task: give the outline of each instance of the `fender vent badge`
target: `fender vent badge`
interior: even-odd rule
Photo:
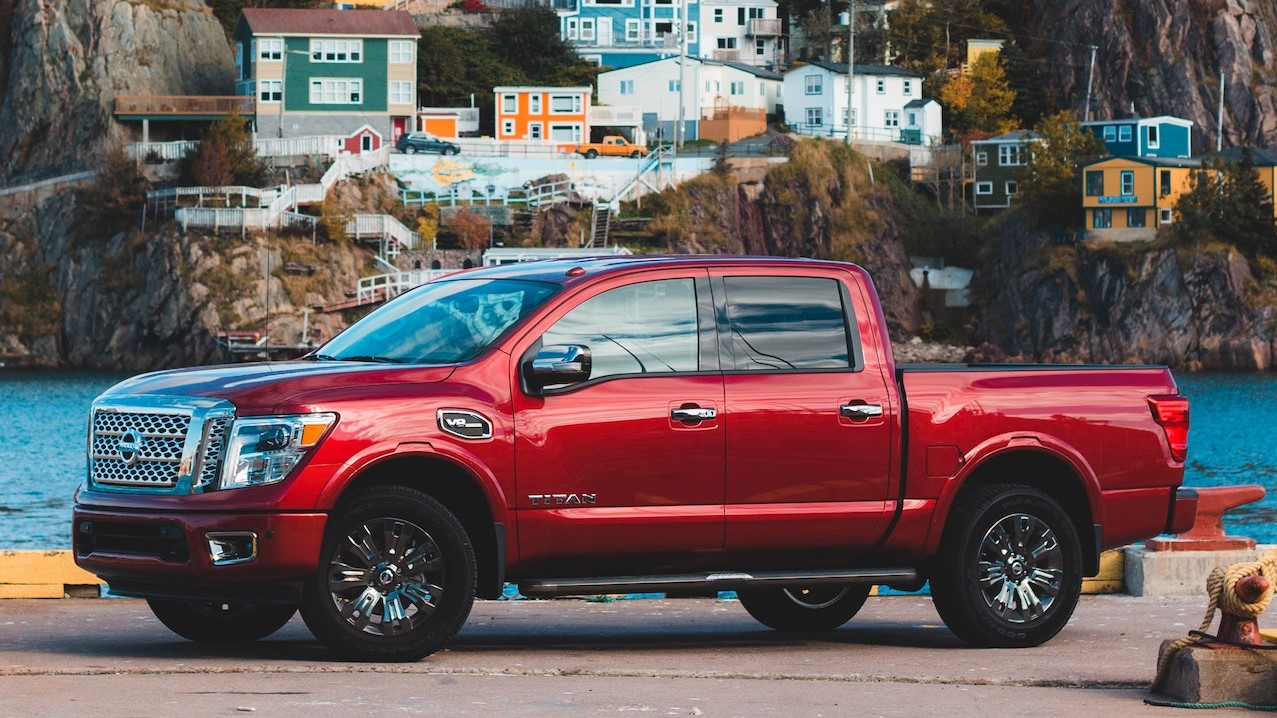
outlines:
[[[439,428],[444,432],[464,439],[473,440],[488,439],[492,437],[492,423],[485,417],[473,411],[453,409],[441,409],[436,412]]]

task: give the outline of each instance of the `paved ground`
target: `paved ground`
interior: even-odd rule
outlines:
[[[385,715],[491,716],[697,715],[710,716],[1088,716],[1176,716],[1186,711],[1143,704],[1161,640],[1180,637],[1200,622],[1205,599],[1151,599],[1114,596],[1085,597],[1068,628],[1046,646],[1024,650],[978,650],[965,647],[943,628],[927,596],[874,597],[849,625],[826,636],[786,636],[760,627],[735,602],[701,599],[599,602],[569,601],[480,602],[451,649],[414,664],[362,664],[337,661],[311,637],[298,618],[270,639],[238,649],[201,647],[178,639],[154,620],[143,602],[131,600],[0,601],[0,716],[224,716],[251,713],[274,716]],[[1211,715],[1242,715],[1243,711],[1210,711]]]

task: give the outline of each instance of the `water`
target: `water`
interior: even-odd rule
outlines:
[[[70,515],[73,493],[85,475],[85,447],[89,404],[97,394],[126,376],[122,373],[34,372],[0,370],[0,415],[7,419],[0,433],[0,548],[44,549],[70,547]],[[1179,374],[1181,390],[1193,399],[1187,484],[1195,487],[1257,482],[1267,487],[1270,493],[1263,501],[1232,512],[1224,521],[1230,533],[1253,537],[1262,543],[1277,543],[1277,375]]]

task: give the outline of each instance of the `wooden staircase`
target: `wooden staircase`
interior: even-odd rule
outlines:
[[[596,202],[593,206],[593,213],[590,237],[585,246],[590,247],[607,247],[608,239],[611,223],[611,208],[609,203],[600,203]]]

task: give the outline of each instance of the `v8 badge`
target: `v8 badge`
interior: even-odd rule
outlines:
[[[440,429],[446,433],[465,439],[472,440],[488,439],[492,437],[492,423],[482,415],[468,410],[448,409],[439,409],[437,413],[437,418]]]

